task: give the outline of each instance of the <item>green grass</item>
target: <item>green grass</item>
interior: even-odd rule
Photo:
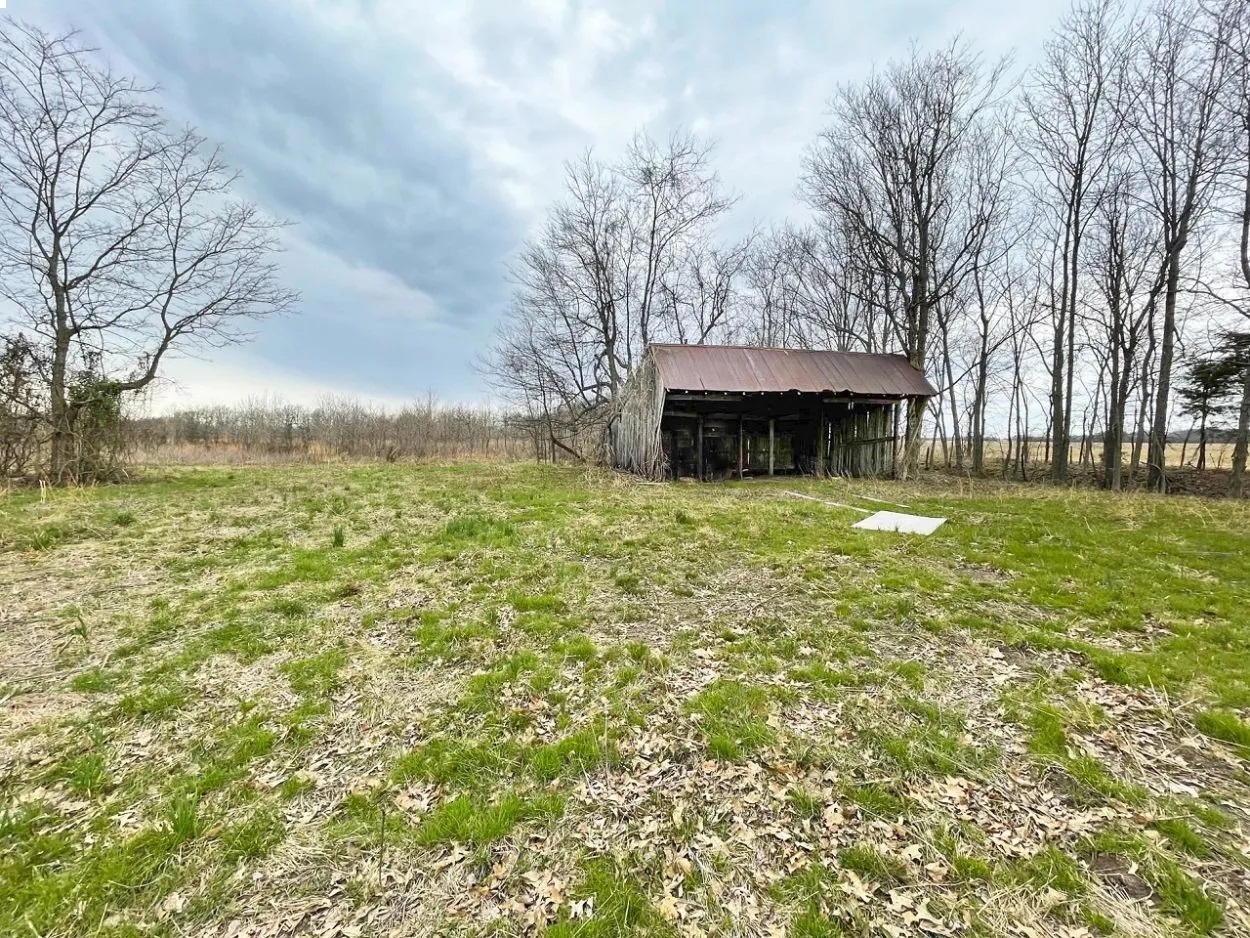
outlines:
[[[910,810],[910,805],[906,798],[897,794],[881,783],[876,782],[857,784],[851,784],[844,787],[843,794],[846,799],[857,806],[869,817],[879,819],[894,819],[906,816]]]
[[[1201,882],[1186,872],[1172,859],[1159,857],[1148,866],[1148,877],[1158,892],[1161,906],[1165,912],[1174,916],[1195,932],[1201,934],[1212,934],[1224,924],[1225,916],[1223,902],[1213,899]]]
[[[519,747],[502,743],[493,745],[446,738],[434,740],[398,758],[391,776],[399,784],[419,780],[456,788],[466,788],[492,784],[501,778],[509,776],[520,767]]]
[[[120,717],[138,720],[169,719],[186,706],[189,700],[189,690],[176,682],[172,683],[159,682],[144,686],[122,697],[116,705],[116,712]]]
[[[839,938],[845,934],[844,930],[834,921],[830,919],[815,909],[808,909],[795,918],[791,926],[790,934],[797,938]]]
[[[179,843],[195,839],[204,831],[204,825],[197,797],[190,795],[180,795],[171,800],[166,810],[166,819],[170,832]]]
[[[403,755],[396,762],[390,777],[398,784],[423,781],[458,790],[479,790],[525,774],[542,783],[548,783],[564,778],[580,776],[615,761],[615,747],[604,726],[599,726],[572,733],[552,743],[524,746],[507,739],[498,739],[490,742],[443,738],[436,739]]]
[[[700,691],[688,704],[688,710],[698,717],[700,730],[705,739],[709,753],[719,759],[740,760],[775,742],[776,732],[765,722],[769,709],[769,695],[759,688],[733,681],[720,680]]]
[[[505,548],[517,542],[517,529],[514,524],[504,519],[474,515],[467,515],[454,519],[446,524],[434,539],[435,543],[451,549],[452,553],[442,556],[453,556],[460,551],[474,547]]]
[[[117,509],[107,513],[106,518],[107,522],[117,527],[130,527],[136,523],[137,518],[133,511],[122,509]]]
[[[246,819],[226,827],[220,834],[220,840],[227,862],[254,861],[267,856],[285,837],[287,830],[282,813],[274,807],[262,806],[250,814]]]
[[[825,914],[825,908],[836,905],[838,874],[822,863],[813,863],[802,870],[783,877],[771,887],[770,891],[774,899],[783,905],[797,910],[790,920],[790,934],[807,938],[839,938],[846,933],[839,924]],[[853,865],[858,854],[853,849],[851,859]]]
[[[1225,921],[1224,903],[1217,897],[1213,897],[1201,879],[1185,871],[1175,858],[1159,851],[1137,835],[1108,830],[1086,840],[1082,846],[1086,853],[1118,854],[1136,863],[1142,874],[1157,894],[1157,901],[1164,912],[1183,923],[1191,933],[1205,935],[1214,933]]]
[[[835,688],[861,686],[864,682],[864,677],[845,670],[832,668],[822,662],[815,663],[792,669],[789,675],[792,680],[812,686],[821,690],[831,690]]]
[[[795,936],[855,935],[882,924],[909,930],[884,898],[900,886],[941,893],[931,908],[989,929],[1007,895],[1040,934],[1060,921],[1106,932],[1122,910],[1095,886],[1099,854],[1124,856],[1152,891],[1127,913],[1158,933],[1229,933],[1238,896],[1219,871],[1243,865],[1250,699],[1250,504],[930,479],[909,483],[792,479],[711,485],[636,486],[580,467],[469,463],[147,470],[134,485],[0,494],[0,574],[6,612],[25,625],[0,652],[10,768],[0,793],[0,934],[216,934],[245,910],[263,919],[274,895],[334,895],[341,886],[374,923],[418,921],[450,933],[588,935],[733,933],[748,900]],[[951,519],[929,539],[853,531],[856,513],[782,495],[788,490],[843,503],[868,494]],[[448,912],[404,875],[414,869],[489,896],[505,918],[493,923]],[[1023,814],[1042,799],[1061,822],[1080,814],[1084,842],[1050,834]],[[871,916],[859,915],[843,888],[852,872],[877,893]],[[1007,855],[978,818],[1009,826],[1022,856]],[[560,886],[533,921],[532,888],[549,873]],[[1154,747],[1186,758],[1171,778],[1167,763],[1132,758]],[[685,899],[703,917],[672,921]]]
[[[1211,848],[1206,838],[1196,831],[1183,818],[1162,818],[1151,822],[1150,826],[1165,835],[1170,845],[1174,848],[1199,859],[1205,859],[1211,856]]]
[[[658,912],[641,884],[622,866],[607,858],[594,858],[584,863],[584,879],[574,892],[576,898],[593,900],[594,916],[576,920],[560,921],[545,930],[546,938],[625,938],[636,935],[665,936],[675,934]]]
[[[114,672],[110,672],[98,667],[94,667],[81,672],[71,680],[70,685],[73,690],[88,693],[99,693],[109,691],[115,688],[119,682],[120,676]]]
[[[1250,750],[1250,724],[1238,718],[1235,714],[1220,710],[1209,710],[1200,714],[1195,722],[1197,729],[1208,736],[1234,744],[1245,750]]]
[[[101,931],[100,926],[108,916],[133,910],[141,915],[143,910],[188,881],[189,873],[183,858],[200,828],[195,810],[184,805],[172,805],[160,825],[129,836],[98,837],[93,844],[83,847],[55,829],[57,818],[34,811],[20,813],[0,812],[0,884],[4,885],[5,903],[0,903],[0,934],[127,934],[121,930]]]
[[[1009,716],[1027,729],[1027,748],[1042,764],[1056,767],[1062,774],[1067,788],[1074,797],[1089,803],[1116,801],[1139,806],[1149,801],[1149,795],[1139,784],[1119,778],[1094,756],[1082,751],[1069,734],[1068,724],[1094,733],[1105,719],[1104,715],[1087,707],[1075,711],[1069,704],[1066,690],[1056,686],[1052,678],[1042,678],[1024,693],[1007,697],[1004,706]]]
[[[463,795],[436,808],[421,822],[414,835],[415,843],[426,846],[449,843],[458,843],[476,846],[490,844],[509,835],[518,824],[530,821],[550,822],[558,818],[563,810],[563,800],[556,796],[548,795],[525,798],[510,793],[495,801],[484,801]]]
[[[903,882],[906,878],[906,869],[899,860],[886,854],[872,844],[856,844],[842,850],[838,856],[838,863],[841,868],[852,871],[863,877],[888,885],[893,885]]]
[[[339,673],[347,661],[347,653],[341,649],[331,649],[316,655],[283,664],[281,669],[289,678],[292,690],[299,695],[307,697],[324,697],[333,692],[339,685]]]
[[[910,717],[897,716],[888,722],[899,728],[893,732],[872,726],[864,732],[865,739],[902,776],[930,776],[936,774],[970,776],[981,774],[996,762],[998,754],[993,747],[979,747],[973,744],[962,715],[946,711],[911,696],[901,699],[902,708]]]
[[[459,622],[447,621],[447,613],[432,610],[423,610],[419,615],[419,621],[413,635],[418,652],[417,660],[421,662],[437,660],[461,660],[472,656],[479,645],[496,634],[496,626],[486,622]]]
[[[103,755],[93,753],[73,758],[56,773],[74,790],[86,795],[98,794],[111,784],[106,761]]]
[[[1039,892],[1049,889],[1054,889],[1076,897],[1081,895],[1087,890],[1087,883],[1074,858],[1053,846],[1048,846],[1029,858],[1016,861],[1010,868],[1010,878],[1016,883],[1029,885]]]
[[[606,728],[599,727],[580,731],[569,735],[559,741],[532,749],[525,756],[526,768],[540,781],[548,782],[567,776],[588,773],[601,766],[609,765],[616,760],[614,744],[607,737]]]

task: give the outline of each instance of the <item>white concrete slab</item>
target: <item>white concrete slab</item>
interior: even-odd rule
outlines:
[[[888,511],[880,511],[855,523],[852,527],[861,529],[930,535],[940,527],[948,519],[914,515]]]

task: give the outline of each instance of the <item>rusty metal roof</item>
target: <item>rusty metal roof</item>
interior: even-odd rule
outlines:
[[[650,348],[659,369],[662,384],[667,391],[710,392],[781,393],[792,391],[882,397],[934,396],[937,392],[925,376],[901,355],[875,354],[814,350],[731,346],[652,344]]]

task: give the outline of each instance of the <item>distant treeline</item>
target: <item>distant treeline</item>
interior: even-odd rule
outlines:
[[[532,436],[511,417],[486,407],[442,404],[432,399],[393,410],[347,398],[328,398],[313,407],[270,400],[253,401],[238,405],[204,407],[129,419],[127,435],[138,461],[174,462],[353,459],[401,460],[470,457],[520,457],[534,454]]]

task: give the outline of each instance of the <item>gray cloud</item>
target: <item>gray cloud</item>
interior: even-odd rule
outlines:
[[[164,87],[178,116],[186,115],[214,139],[224,141],[230,160],[245,171],[247,189],[273,212],[299,222],[301,235],[348,261],[376,266],[438,298],[446,316],[473,316],[498,300],[497,269],[516,238],[517,222],[470,170],[470,153],[404,92],[412,76],[387,66],[401,55],[381,38],[345,40],[279,4],[207,4],[186,0],[156,3],[124,0],[95,9],[89,29]],[[433,81],[437,76],[427,68],[420,77]]]
[[[728,185],[744,196],[730,228],[740,230],[802,211],[793,196],[802,152],[824,121],[825,104],[834,87],[903,49],[910,37],[937,43],[961,28],[995,53],[1037,42],[1065,0],[1007,11],[995,0],[863,4],[811,2],[771,7],[748,0],[721,3],[577,2],[542,0],[416,4],[401,0],[332,4],[306,2],[206,3],[197,0],[45,0],[37,14],[48,29],[77,26],[119,66],[161,85],[171,117],[197,125],[244,174],[244,190],[270,212],[297,222],[283,266],[288,279],[306,294],[302,315],[265,323],[254,346],[230,359],[255,372],[255,391],[266,390],[266,371],[300,382],[395,398],[436,389],[452,398],[481,398],[481,381],[471,367],[507,303],[506,261],[560,189],[563,162],[588,146],[612,157],[642,124],[660,136],[680,126],[720,139],[717,162]],[[231,383],[247,371],[231,367]]]

